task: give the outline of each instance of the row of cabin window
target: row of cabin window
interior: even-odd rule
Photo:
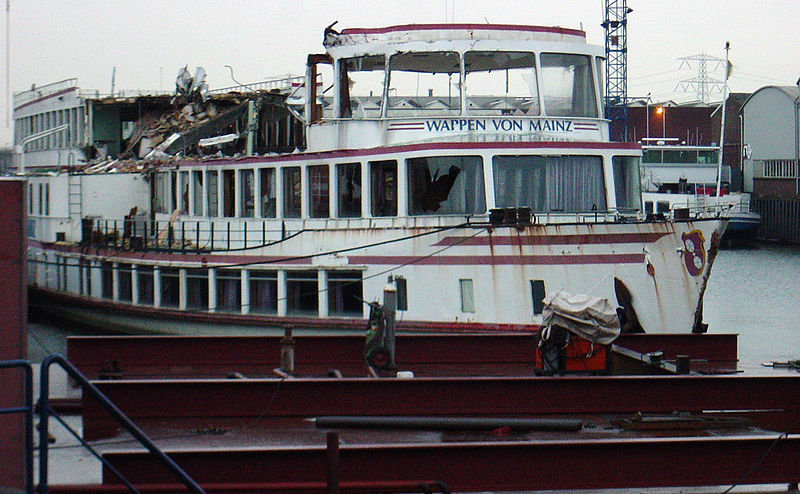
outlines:
[[[82,142],[83,134],[83,119],[84,111],[83,106],[61,110],[57,110],[19,118],[15,119],[15,144],[21,144],[24,138],[68,123],[69,128],[46,137],[33,141],[26,145],[26,151],[32,151],[64,148],[77,146]]]
[[[248,270],[248,300],[242,298],[242,271],[230,269],[217,269],[215,274],[216,312],[241,312],[244,305],[249,313],[264,314],[276,314],[278,310],[278,270]],[[156,271],[153,266],[119,263],[116,268],[112,262],[102,262],[100,266],[101,274],[99,291],[102,298],[124,302],[133,302],[136,289],[136,304],[153,306],[155,302]],[[358,271],[327,271],[325,292],[328,300],[328,315],[363,317],[363,290],[362,273]],[[319,315],[319,298],[318,271],[285,271],[286,314]],[[208,268],[186,269],[185,306],[187,310],[210,310],[210,285]],[[158,270],[158,282],[160,286],[160,307],[175,308],[180,307],[180,269],[163,267]],[[58,289],[67,290],[70,284],[68,280],[69,266],[80,267],[78,282],[80,294],[92,294],[91,266],[86,262],[74,266],[64,258],[56,261],[56,281]],[[117,277],[116,298],[114,294],[114,278],[115,268]],[[136,276],[135,288],[132,280]]]
[[[180,171],[171,173],[171,210],[158,210],[164,213],[178,209],[184,214],[215,217],[314,218],[355,218],[364,216],[362,195],[366,195],[370,215],[374,217],[398,216],[398,162],[394,160],[368,161],[369,186],[364,184],[361,163],[336,164],[332,178],[330,165],[291,166],[279,168],[228,170],[217,171]],[[569,212],[602,211],[607,209],[602,156],[563,155],[559,156],[496,156],[492,158],[495,207],[530,207],[536,212]],[[480,156],[438,156],[407,159],[407,210],[409,215],[481,214],[486,212],[483,160]],[[617,208],[640,209],[638,158],[615,156],[612,161]],[[162,197],[167,193],[162,180],[158,194]],[[309,198],[304,207],[304,194]],[[361,194],[366,185],[368,193]],[[204,195],[204,176],[207,183]]]
[[[330,165],[291,166],[279,168],[270,168],[231,170],[184,171],[172,172],[169,177],[169,192],[164,181],[167,177],[163,174],[156,178],[157,197],[170,197],[169,208],[157,205],[159,212],[167,213],[178,209],[182,214],[216,217],[302,218],[330,218],[334,207],[336,218],[356,218],[364,216],[362,191],[364,186],[361,163],[344,163],[333,166],[333,178]],[[486,212],[482,158],[478,156],[439,156],[407,159],[408,211],[410,215],[440,214],[480,214]],[[371,215],[377,217],[398,216],[398,162],[394,160],[369,161],[367,171],[371,185],[368,197]],[[304,214],[304,196],[308,197],[307,205],[308,211]]]

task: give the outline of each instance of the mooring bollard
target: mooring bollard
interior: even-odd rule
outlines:
[[[284,372],[291,375],[294,374],[294,369],[295,365],[294,354],[295,341],[292,334],[292,326],[284,326],[284,336],[281,341],[280,360],[280,369]]]

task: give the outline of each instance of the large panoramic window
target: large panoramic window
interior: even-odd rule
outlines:
[[[602,164],[602,158],[598,156],[494,156],[493,161],[495,199],[495,207],[531,207],[534,212],[586,212],[594,210],[602,211],[606,209]]]
[[[468,109],[470,114],[479,115],[502,115],[506,114],[523,115],[536,115],[540,113],[534,53],[525,52],[493,52],[468,52],[464,55],[465,77]]]
[[[482,158],[478,156],[438,156],[435,157],[411,158],[407,160],[408,170],[408,189],[409,215],[458,214],[475,214],[485,212],[485,203]]]
[[[343,118],[378,118],[381,114],[385,73],[385,57],[381,55],[370,55],[343,59],[339,61],[339,76],[341,95],[341,105],[339,116]]]
[[[639,168],[639,158],[631,156],[614,156],[612,159],[616,204],[617,210],[623,212],[634,212],[641,209],[641,178]]]
[[[440,115],[444,116],[460,114],[461,103],[460,92],[461,83],[459,54],[455,52],[409,52],[391,55],[387,115],[397,117],[428,116]]]
[[[541,68],[545,113],[551,116],[582,117],[598,117],[598,112],[595,89],[592,74],[590,57],[585,55],[550,53],[542,53],[541,58]]]

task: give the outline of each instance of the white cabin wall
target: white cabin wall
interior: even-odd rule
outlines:
[[[124,216],[129,214],[132,207],[138,207],[138,214],[143,214],[149,212],[150,206],[149,183],[145,180],[143,175],[135,173],[86,175],[82,176],[83,184],[82,206],[83,216],[99,216],[104,218],[122,220]]]

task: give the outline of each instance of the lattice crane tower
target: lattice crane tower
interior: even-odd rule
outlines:
[[[627,0],[605,0],[605,18],[602,24],[605,30],[606,77],[605,84],[605,115],[611,122],[611,135],[620,136],[622,141],[627,141],[627,14],[633,11],[627,5]]]

